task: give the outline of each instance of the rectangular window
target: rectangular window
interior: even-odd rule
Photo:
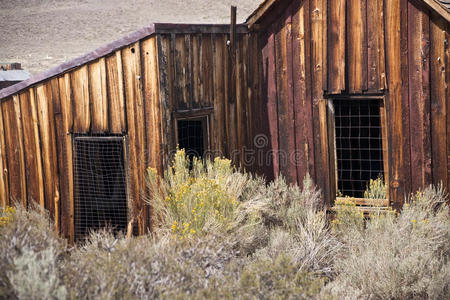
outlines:
[[[386,179],[385,172],[387,158],[385,157],[386,153],[386,140],[384,130],[384,108],[380,99],[337,99],[333,100],[334,121],[334,138],[336,178],[337,191],[339,195],[355,198],[363,198],[370,179],[376,179],[379,177]]]
[[[190,158],[195,157],[199,158],[203,158],[206,151],[208,147],[208,136],[207,117],[198,117],[200,118],[182,119],[177,119],[177,129],[178,145],[180,149],[185,149],[186,153]]]
[[[74,148],[74,191],[75,225],[75,237],[78,241],[86,236],[90,230],[95,230],[106,226],[110,226],[116,231],[126,231],[127,225],[127,199],[126,176],[126,151],[125,137],[121,136],[111,136],[107,137],[99,136],[78,136],[74,138],[73,146]]]

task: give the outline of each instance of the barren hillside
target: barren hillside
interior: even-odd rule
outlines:
[[[25,69],[35,74],[85,53],[150,23],[159,22],[182,23],[228,23],[230,5],[238,5],[238,22],[243,22],[248,15],[256,8],[261,0],[183,0],[83,0],[0,0],[0,62],[20,62]]]

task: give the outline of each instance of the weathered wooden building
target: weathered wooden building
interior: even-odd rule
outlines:
[[[252,50],[256,53],[256,41],[250,37],[244,24],[236,27],[235,58],[231,57],[228,44],[230,26],[216,25],[193,25],[153,24],[119,40],[37,76],[1,91],[0,130],[0,194],[2,207],[19,200],[24,205],[37,203],[50,211],[60,232],[70,239],[83,236],[89,228],[95,228],[102,222],[111,222],[120,229],[125,229],[128,221],[134,219],[140,233],[150,226],[149,209],[144,204],[146,167],[152,167],[161,172],[177,145],[199,152],[211,151],[227,156],[248,143],[252,119],[245,116],[251,102],[257,102],[248,87],[253,84],[253,76],[248,68]],[[231,99],[230,88],[236,91],[236,97]],[[231,73],[236,87],[231,83]]]
[[[189,25],[153,24],[119,40],[30,79],[0,91],[0,198],[3,206],[18,200],[25,205],[37,203],[50,211],[60,232],[71,240],[84,235],[88,229],[110,222],[120,229],[125,229],[127,222],[134,219],[138,233],[144,232],[151,224],[150,210],[144,204],[146,167],[153,167],[162,172],[177,144],[201,155],[209,153],[233,158],[235,163],[272,179],[282,173],[291,183],[300,183],[308,172],[322,190],[326,206],[331,206],[337,194],[349,196],[361,202],[368,180],[383,176],[389,187],[387,203],[399,208],[408,194],[430,183],[442,183],[449,188],[450,120],[446,113],[449,105],[449,9],[436,0],[267,0],[250,16],[245,24],[237,26],[235,43],[228,25]]]
[[[266,175],[282,173],[292,182],[300,182],[308,171],[324,193],[326,203],[331,206],[337,194],[362,198],[369,179],[381,175],[388,184],[389,194],[385,202],[399,208],[410,193],[429,184],[442,182],[445,188],[450,187],[449,167],[450,139],[448,108],[450,104],[449,73],[449,31],[450,11],[442,0],[317,0],[279,1],[267,0],[247,19],[248,29],[258,35],[258,58],[261,71],[259,121],[254,123],[266,125],[255,131],[269,137],[267,149],[273,154],[271,164],[265,168]]]

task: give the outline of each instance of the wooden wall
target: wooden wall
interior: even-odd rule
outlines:
[[[1,101],[0,120],[0,185],[1,206],[11,205],[18,200],[26,206],[36,203],[46,208],[54,219],[58,231],[71,240],[74,238],[74,228],[72,140],[73,134],[127,134],[129,156],[128,163],[129,182],[128,187],[131,215],[136,220],[141,234],[149,226],[148,209],[144,206],[145,170],[148,166],[155,167],[162,173],[162,159],[160,155],[161,135],[161,111],[159,99],[159,86],[157,44],[156,35],[115,51],[110,55],[98,59],[25,90]]]
[[[72,140],[74,135],[80,134],[109,135],[126,135],[128,147],[128,184],[130,217],[136,221],[139,233],[143,233],[151,224],[151,212],[144,204],[146,167],[155,167],[161,174],[169,162],[169,156],[176,148],[175,118],[208,113],[210,149],[212,156],[232,157],[236,164],[251,169],[253,163],[244,161],[245,150],[252,148],[253,126],[253,104],[257,103],[258,81],[257,46],[256,35],[247,34],[244,26],[238,28],[235,60],[231,57],[228,42],[227,26],[192,26],[161,24],[161,29],[164,33],[145,38],[67,72],[45,80],[1,101],[0,116],[0,178],[1,206],[10,205],[19,200],[25,206],[36,203],[47,209],[54,218],[57,230],[70,239],[74,240],[74,190]],[[234,68],[235,78],[230,74]]]
[[[412,0],[295,0],[282,2],[250,27],[257,31],[259,36],[259,63],[261,67],[261,103],[264,107],[260,117],[266,120],[255,130],[269,136],[272,161],[265,172],[269,177],[282,173],[289,181],[300,183],[308,171],[322,189],[326,203],[330,204],[334,197],[334,179],[329,169],[333,159],[329,156],[327,114],[327,99],[336,95],[367,95],[385,97],[388,135],[389,192],[391,203],[399,208],[409,193],[429,184],[443,182],[445,187],[450,187],[448,174],[450,143],[448,130],[450,123],[447,113],[449,94],[448,87],[449,57],[448,40],[449,24],[443,18]],[[294,151],[302,158],[298,163],[285,159]]]
[[[175,129],[176,125],[176,118],[209,115],[209,129],[210,151],[215,156],[222,156],[232,158],[235,163],[249,169],[253,167],[252,163],[244,161],[244,152],[252,147],[253,129],[255,120],[253,113],[256,108],[251,105],[257,104],[258,66],[256,62],[257,44],[255,35],[241,33],[237,35],[236,52],[235,61],[231,56],[231,50],[227,43],[230,35],[222,33],[204,33],[174,34],[163,34],[158,37],[159,61],[159,69],[161,84],[161,101],[165,111],[163,124],[165,152],[170,154],[175,150],[177,145]],[[232,88],[232,80],[235,80],[236,87]],[[235,77],[230,76],[234,67]]]

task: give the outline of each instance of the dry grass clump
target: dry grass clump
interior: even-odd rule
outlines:
[[[18,298],[22,299],[31,298],[39,299],[60,298],[65,294],[65,288],[58,276],[58,265],[63,253],[65,250],[65,242],[58,238],[47,214],[38,208],[32,207],[27,210],[18,204],[14,207],[1,210],[0,217],[3,221],[0,228],[0,298],[11,299]]]
[[[338,297],[393,299],[442,299],[450,295],[450,229],[449,206],[445,204],[446,196],[441,188],[430,187],[412,196],[397,217],[395,213],[377,214],[367,221],[365,228],[361,230],[359,220],[339,232],[345,246],[339,258],[334,261],[338,275],[335,281],[329,287]]]
[[[446,195],[441,188],[428,188],[412,196],[401,212],[375,213],[367,221],[352,201],[345,199],[336,202],[336,220],[329,226],[325,212],[320,205],[320,193],[307,175],[302,188],[287,184],[282,177],[268,184],[262,179],[235,171],[228,160],[218,159],[205,165],[195,159],[191,165],[181,150],[175,157],[173,165],[163,179],[149,169],[149,186],[153,192],[151,199],[159,224],[156,234],[129,238],[115,234],[109,229],[92,232],[87,240],[70,249],[56,236],[47,216],[36,209],[26,210],[19,206],[0,211],[0,298],[23,299],[229,299],[411,299],[442,299],[450,294],[450,221]]]
[[[211,236],[207,238],[173,239],[168,236],[155,240],[148,236],[129,239],[114,236],[110,231],[93,232],[85,245],[73,251],[71,256],[64,267],[64,277],[71,292],[71,297],[78,299],[106,299],[129,298],[145,299],[164,298],[183,294],[188,295],[208,286],[210,277],[222,272],[225,265],[236,258],[235,252],[227,241]]]

